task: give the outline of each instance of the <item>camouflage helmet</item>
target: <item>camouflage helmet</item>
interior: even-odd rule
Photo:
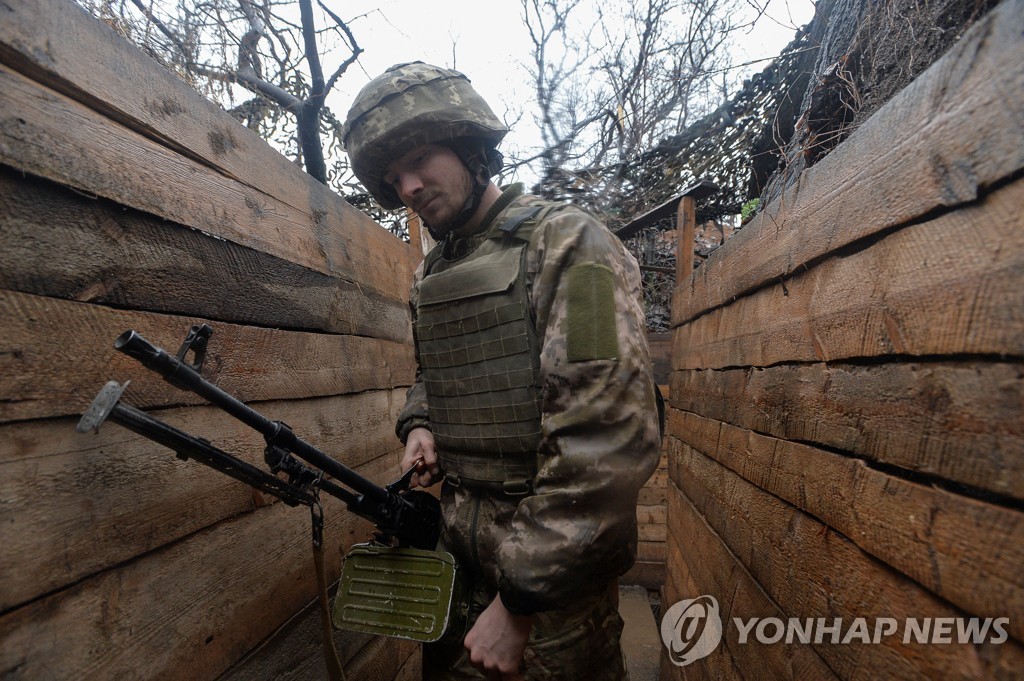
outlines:
[[[466,76],[456,71],[429,65],[422,62],[412,62],[392,66],[361,89],[351,107],[343,129],[343,141],[354,173],[383,208],[392,209],[402,206],[392,188],[384,184],[383,177],[388,164],[420,145],[448,143],[460,138],[479,138],[493,149],[509,131],[474,89]],[[490,169],[492,175],[500,169],[500,165]]]

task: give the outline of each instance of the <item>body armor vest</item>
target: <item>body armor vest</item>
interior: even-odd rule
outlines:
[[[540,372],[540,344],[531,318],[526,281],[526,247],[542,207],[536,206],[517,211],[489,231],[477,248],[464,257],[450,262],[433,253],[428,256],[420,286],[414,333],[421,372],[427,393],[430,423],[438,455],[451,484],[498,484],[507,494],[529,494],[536,469],[536,456],[541,437]]]

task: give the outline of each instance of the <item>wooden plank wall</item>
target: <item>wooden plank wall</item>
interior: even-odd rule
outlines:
[[[703,678],[754,679],[1019,679],[1024,668],[1024,278],[1024,14],[1024,1],[1007,0],[971,28],[948,53],[823,160],[805,172],[780,200],[716,252],[675,293],[673,366],[669,420],[668,571],[662,611],[679,600],[709,593],[718,600],[726,638],[710,655],[685,667],[663,656],[662,679]],[[901,633],[875,643],[741,644],[732,618],[842,618],[848,628],[856,617],[896,619]],[[903,643],[906,618],[933,618],[1008,617],[1006,642],[928,644]]]
[[[164,383],[112,349],[113,338],[130,327],[173,353],[191,324],[208,321],[214,328],[204,372],[208,378],[372,479],[382,482],[395,477],[399,452],[392,426],[414,372],[406,293],[419,254],[307,176],[246,129],[68,0],[12,0],[4,4],[0,26],[0,474],[0,677],[7,679],[313,679],[325,676],[316,630],[318,621],[304,616],[315,595],[307,511],[286,506],[111,424],[88,436],[74,433],[77,418],[106,380],[132,381],[124,400],[262,466],[261,437],[219,411]],[[337,639],[353,679],[417,678],[419,651],[412,645],[339,633]],[[340,551],[370,532],[330,497],[325,503],[328,574],[334,579],[340,570]]]
[[[638,499],[637,515],[638,529],[638,543],[636,564],[619,580],[620,584],[642,586],[651,591],[660,591],[665,583],[667,525],[666,521],[668,469],[668,438],[662,440],[661,458],[658,467],[641,490]],[[671,368],[672,333],[648,333],[649,343],[655,378],[664,397],[668,400]]]

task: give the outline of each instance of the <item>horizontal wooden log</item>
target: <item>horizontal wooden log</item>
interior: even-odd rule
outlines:
[[[705,659],[705,666],[711,678],[738,676],[747,679],[771,679],[801,681],[805,679],[831,679],[837,677],[813,647],[805,645],[780,643],[766,647],[755,642],[739,643],[739,631],[733,624],[733,618],[785,618],[783,611],[763,590],[748,570],[701,517],[679,488],[672,486],[669,495],[671,545],[687,557],[686,564],[694,582],[702,587],[699,592],[686,594],[686,599],[705,594],[713,596],[718,603],[723,627],[723,637],[718,649],[721,654]],[[665,611],[672,605],[663,603],[661,610]]]
[[[674,369],[767,366],[784,362],[809,362],[885,356],[989,355],[1024,359],[1024,213],[1024,180],[1018,180],[968,207],[930,221],[906,227],[853,254],[829,258],[814,267],[708,313],[675,330]]]
[[[648,562],[665,562],[666,554],[666,543],[662,541],[639,541],[637,548],[637,560]]]
[[[320,631],[321,622],[318,602],[313,602],[271,638],[220,677],[218,681],[329,681]],[[398,681],[402,668],[419,649],[419,645],[411,641],[373,636],[338,629],[334,634],[335,647],[341,660],[346,678],[362,681]]]
[[[903,641],[907,618],[965,618],[970,617],[914,582],[864,553],[849,539],[684,444],[672,458],[672,478],[691,501],[695,509],[788,618],[841,618],[845,623],[844,636],[855,618],[862,617],[873,623],[880,617],[896,619],[901,634],[881,638],[878,644],[844,644],[827,640],[810,644],[841,679],[864,675],[873,678],[1013,679],[1024,666],[1024,648],[1017,641],[969,643],[929,644]],[[671,517],[669,530],[674,532],[675,517]],[[1002,612],[991,612],[988,617],[1004,616]]]
[[[684,443],[709,456],[752,483],[834,528],[863,550],[965,611],[982,618],[998,613],[1011,619],[1007,629],[1017,640],[1024,640],[1024,577],[1018,567],[1024,563],[1024,513],[899,478],[868,467],[863,460],[846,457],[809,446],[768,437],[699,416],[674,412],[673,422],[681,440],[673,440],[677,447]]]
[[[294,163],[160,64],[76,5],[62,0],[13,0],[5,4],[5,20],[0,28],[0,61],[150,139],[191,158],[309,215],[313,229],[326,246],[345,243],[344,248],[353,248],[352,259],[356,282],[372,281],[376,260],[386,254],[401,260],[419,260],[417,249],[399,241],[360,211],[354,209],[327,188],[296,168]],[[361,249],[377,258],[366,260],[357,252]],[[407,286],[407,279],[395,283]]]
[[[6,378],[0,386],[0,422],[83,413],[105,381],[133,381],[125,395],[126,402],[140,408],[203,403],[202,398],[175,388],[134,360],[113,350],[114,339],[126,329],[135,329],[156,346],[175,354],[190,325],[209,320],[116,309],[0,290],[0,316],[7,321],[0,345],[0,371]],[[373,338],[286,331],[213,322],[214,335],[210,338],[203,376],[244,402],[315,397],[411,385],[415,369],[411,346]]]
[[[821,364],[771,367],[763,370],[687,371],[674,374],[672,407],[764,434],[834,448],[858,456],[1024,500],[1024,422],[1021,418],[1021,406],[1024,402],[1024,365],[1007,363],[924,362],[870,366]]]
[[[661,649],[659,681],[710,681],[715,678],[724,681],[739,681],[743,679],[729,655],[728,645],[718,645],[709,655],[684,666],[672,662],[667,647]],[[681,546],[673,536],[667,544],[669,549],[666,568],[666,577],[661,594],[661,613],[663,619],[668,608],[682,600],[708,593],[709,589],[695,582]],[[678,489],[674,487],[669,496],[678,499]],[[678,500],[668,502],[671,513],[672,505],[680,503]],[[658,622],[659,632],[663,622]],[[711,674],[708,670],[715,670],[715,675]]]
[[[171,451],[113,423],[104,424],[99,434],[77,434],[72,419],[7,424],[0,431],[0,494],[0,526],[6,527],[6,551],[0,553],[0,573],[7,575],[0,586],[0,612],[16,606],[189,535],[223,520],[276,500],[197,462],[178,460]],[[371,392],[313,400],[267,403],[266,412],[291,425],[300,436],[352,469],[380,459],[389,481],[397,477],[400,445],[392,429],[404,400],[402,390]],[[154,416],[265,470],[263,436],[217,408],[203,406],[152,412]]]
[[[970,202],[988,187],[1024,168],[1024,146],[1020,142],[1020,131],[1024,126],[1024,100],[1006,94],[1024,91],[1024,43],[1017,28],[1024,23],[1024,2],[1007,0],[981,19],[939,60],[870,118],[826,157],[803,173],[782,197],[710,256],[688,281],[679,281],[674,296],[673,327],[797,271],[815,260],[860,240],[913,221],[940,208]]]
[[[423,677],[422,662],[422,647],[416,646],[410,653],[403,663],[398,672],[394,677],[394,681],[422,681]]]
[[[660,504],[654,505],[637,505],[637,520],[639,525],[664,525],[666,518],[666,509],[664,505]]]
[[[272,504],[222,523],[0,616],[0,677],[14,681],[45,678],[51,680],[94,678],[156,678],[187,681],[215,679],[256,644],[265,639],[315,597],[315,582],[310,544],[310,518],[307,510]],[[370,524],[348,513],[341,503],[329,498],[325,499],[325,555],[329,580],[336,579],[340,571],[340,551],[369,537]],[[362,468],[364,474],[381,477],[385,471]]]
[[[666,527],[663,522],[658,524],[647,524],[638,526],[638,540],[649,542],[662,542],[666,541]]]
[[[667,463],[666,468],[656,470],[652,475],[651,479],[641,488],[638,498],[639,505],[664,505],[666,498],[665,486],[667,479]]]
[[[319,272],[278,257],[232,243],[102,199],[87,197],[70,189],[0,166],[0,214],[4,214],[4,228],[0,235],[0,288],[114,306],[268,326],[370,336],[411,344],[408,302],[398,298],[389,298],[345,278]]]
[[[339,225],[331,213],[355,214],[355,210],[336,197],[307,195],[314,205],[298,207],[228,176],[114,122],[79,103],[0,65],[0,132],[0,162],[24,171],[295,263],[316,271],[344,278],[389,298],[405,299],[418,255],[413,248],[376,226],[357,219],[350,229],[343,219]]]

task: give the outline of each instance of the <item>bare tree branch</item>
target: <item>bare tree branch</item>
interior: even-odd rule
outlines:
[[[348,24],[321,0],[315,6],[311,0],[163,0],[160,4],[145,0],[92,0],[89,4],[111,14],[118,13],[140,29],[134,37],[143,41],[143,47],[187,78],[191,82],[297,160],[301,160],[308,174],[327,184],[330,175],[340,178],[347,159],[339,155],[330,174],[325,162],[325,143],[340,150],[340,140],[331,132],[341,125],[324,107],[324,97],[362,53]],[[325,79],[320,55],[321,43],[328,33],[339,35],[347,51],[329,79]],[[259,96],[266,106],[248,102],[237,105],[234,92],[238,87]],[[286,8],[298,2],[299,23],[289,16]],[[323,32],[316,27],[317,16],[328,18]]]

